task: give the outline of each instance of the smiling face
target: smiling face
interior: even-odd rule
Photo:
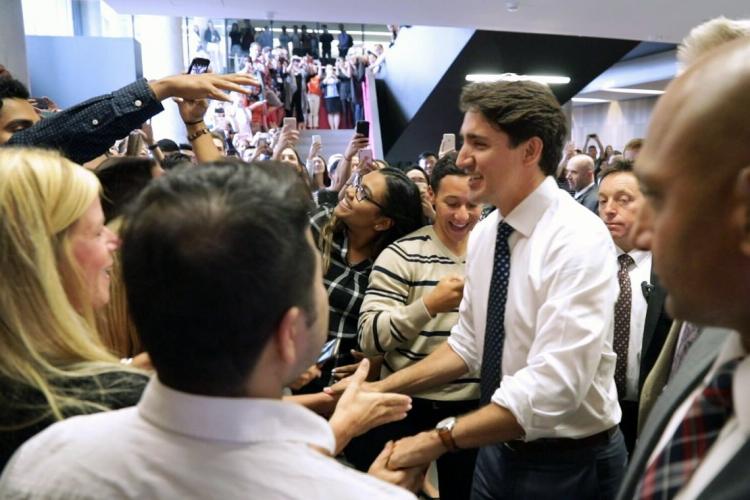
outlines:
[[[500,129],[495,127],[478,111],[467,111],[464,116],[461,132],[464,141],[455,164],[469,173],[470,200],[475,204],[486,203],[499,207],[512,207],[518,203],[518,185],[523,173],[522,146],[512,147],[508,135]],[[502,212],[507,215],[509,208]]]
[[[113,262],[112,253],[119,247],[119,238],[104,225],[104,216],[98,197],[77,222],[71,226],[68,236],[72,254],[79,268],[87,294],[91,301],[91,307],[95,309],[103,307],[109,302],[110,292],[110,274]]]
[[[374,229],[382,219],[386,219],[381,210],[376,204],[383,205],[387,191],[386,178],[378,170],[364,175],[361,180],[361,188],[365,198],[358,201],[356,194],[356,188],[352,186],[347,187],[345,194],[334,210],[334,214],[351,229]]]
[[[476,224],[481,214],[481,207],[470,200],[469,176],[447,175],[440,180],[439,189],[435,196],[435,220],[434,227],[438,236],[445,245],[459,253],[463,253],[470,232]]]
[[[630,236],[631,230],[643,204],[643,196],[639,188],[637,179],[632,172],[617,172],[605,176],[602,180],[599,187],[599,198],[598,213],[610,232],[616,245],[625,252],[629,252],[633,247]]]

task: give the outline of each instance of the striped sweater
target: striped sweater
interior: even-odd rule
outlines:
[[[444,246],[437,236],[432,226],[426,226],[392,243],[382,252],[375,262],[370,276],[368,289],[361,307],[358,327],[359,345],[367,355],[384,355],[381,378],[423,359],[447,339],[458,318],[458,311],[437,314],[433,319],[425,307],[422,297],[430,292],[444,276],[451,274],[464,275],[465,256],[457,257]],[[478,374],[467,374],[464,378],[434,389],[413,395],[420,398],[444,401],[452,401],[478,399],[479,393]]]

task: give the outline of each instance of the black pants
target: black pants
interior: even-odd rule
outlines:
[[[412,408],[404,420],[379,427],[351,441],[344,451],[347,459],[360,470],[366,471],[388,441],[410,436],[426,430],[433,429],[440,420],[452,416],[460,416],[478,408],[478,401],[441,401],[413,398]],[[442,455],[437,461],[440,496],[441,500],[465,500],[469,498],[477,452],[476,448]]]
[[[548,449],[532,452],[515,451],[502,444],[485,446],[480,449],[476,465],[471,500],[513,500],[522,499],[545,500],[608,500],[614,498],[625,473],[627,457],[622,434],[618,428],[606,442],[600,445],[571,450],[560,450]]]
[[[619,426],[624,436],[625,444],[629,456],[631,456],[634,448],[637,436],[638,420],[638,402],[620,400],[619,403],[622,410],[622,418]]]

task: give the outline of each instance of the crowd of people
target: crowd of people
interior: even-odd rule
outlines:
[[[458,105],[464,114],[460,147],[426,153],[403,171],[371,156],[366,135],[356,133],[339,157],[324,159],[315,140],[303,162],[295,148],[300,132],[292,123],[248,133],[239,158],[229,151],[223,126],[207,124],[211,99],[225,103],[261,89],[264,73],[178,75],[131,85],[41,118],[22,83],[0,67],[0,319],[0,498],[414,498],[414,494],[447,499],[564,498],[746,498],[750,493],[746,474],[748,406],[742,388],[750,370],[750,151],[745,122],[750,103],[750,22],[716,19],[694,29],[679,49],[682,71],[658,102],[646,137],[628,142],[620,156],[612,147],[564,146],[568,120],[548,87],[531,81],[472,83],[463,88]],[[175,97],[190,145],[155,139],[146,122]],[[438,485],[425,473],[435,462]]]

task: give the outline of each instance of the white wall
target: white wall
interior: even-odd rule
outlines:
[[[26,57],[26,47],[24,33],[24,19],[21,0],[0,0],[0,64],[6,67],[13,77],[29,85],[28,71]]]
[[[575,143],[577,147],[581,147],[584,143],[588,134],[597,132],[604,147],[610,144],[617,150],[622,151],[625,144],[631,139],[638,137],[645,137],[648,125],[657,97],[648,97],[600,104],[580,105],[573,106],[572,117],[572,129],[571,138]]]

